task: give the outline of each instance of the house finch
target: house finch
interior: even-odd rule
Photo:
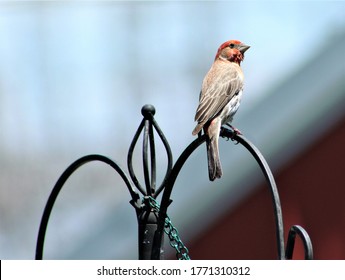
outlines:
[[[222,170],[219,156],[218,141],[221,127],[224,123],[230,125],[234,115],[238,109],[240,104],[242,94],[244,77],[240,64],[243,60],[245,51],[249,49],[248,46],[236,40],[231,40],[222,44],[218,50],[213,64],[203,80],[202,87],[200,94],[198,107],[196,111],[195,119],[198,123],[191,134],[196,135],[203,128],[208,140],[206,141],[209,173],[209,179],[212,181],[222,176]]]

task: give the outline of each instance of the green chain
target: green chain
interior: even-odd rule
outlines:
[[[168,215],[166,215],[164,227],[164,231],[167,235],[169,238],[169,242],[172,248],[176,249],[176,255],[177,259],[182,260],[190,260],[190,258],[188,254],[189,252],[188,250],[183,243],[179,236],[178,230],[174,227]],[[158,213],[160,208],[159,204],[153,197],[149,196],[148,198],[150,206]]]

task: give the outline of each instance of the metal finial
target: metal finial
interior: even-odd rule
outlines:
[[[156,111],[154,106],[150,104],[147,104],[143,106],[141,111],[142,115],[146,118],[150,118],[150,117],[154,116]]]

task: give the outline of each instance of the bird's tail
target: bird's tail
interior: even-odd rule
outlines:
[[[209,177],[210,181],[214,181],[216,178],[220,178],[222,175],[222,169],[219,154],[218,141],[218,137],[212,137],[210,140],[207,136],[207,139],[206,143],[207,149],[208,167],[209,173]]]

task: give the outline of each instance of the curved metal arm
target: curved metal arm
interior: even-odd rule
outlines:
[[[265,177],[271,193],[273,204],[275,217],[276,227],[276,236],[277,240],[278,256],[281,260],[285,259],[284,248],[284,232],[282,212],[280,200],[279,195],[275,181],[272,173],[265,159],[258,149],[248,140],[242,135],[238,134],[234,134],[234,132],[229,130],[223,127],[221,131],[221,136],[224,137],[230,138],[242,144],[252,155],[255,159],[259,165]]]
[[[164,229],[164,225],[167,214],[167,209],[171,202],[170,198],[172,191],[174,185],[177,177],[184,164],[189,157],[200,145],[206,141],[206,135],[199,136],[199,137],[192,142],[182,153],[176,162],[171,171],[165,183],[164,191],[162,196],[160,209],[158,217],[158,223],[157,230],[155,235],[154,244],[154,248],[159,247],[156,245],[161,244],[163,236]],[[159,259],[159,249],[153,252],[153,259]]]
[[[238,134],[231,130],[222,127],[220,134],[220,136],[231,139],[240,143],[251,153],[258,163],[265,177],[270,188],[273,202],[275,216],[278,253],[279,259],[285,259],[284,248],[284,233],[282,213],[280,201],[278,192],[274,178],[268,165],[261,153],[254,145],[243,136]],[[157,231],[156,242],[160,242],[164,226],[164,220],[166,216],[168,205],[169,207],[171,193],[176,179],[182,167],[192,152],[204,142],[206,141],[206,135],[201,135],[186,148],[178,159],[171,172],[168,180],[166,184],[161,203],[161,206],[159,214],[158,229]]]
[[[43,254],[44,241],[47,227],[50,215],[55,202],[60,191],[65,183],[68,179],[78,168],[87,163],[93,161],[98,161],[103,162],[109,165],[118,172],[121,177],[125,183],[130,193],[132,198],[131,203],[135,208],[137,212],[140,207],[141,203],[140,198],[138,194],[133,188],[131,184],[126,175],[117,163],[107,157],[100,155],[95,154],[85,156],[77,160],[68,167],[60,177],[54,187],[49,197],[44,210],[41,221],[37,240],[35,260],[42,260]]]
[[[303,243],[304,248],[305,258],[307,260],[312,260],[313,258],[313,249],[311,240],[308,234],[304,229],[304,228],[298,225],[293,225],[290,229],[288,236],[287,244],[286,249],[286,259],[292,259],[294,249],[296,234],[300,237]]]

